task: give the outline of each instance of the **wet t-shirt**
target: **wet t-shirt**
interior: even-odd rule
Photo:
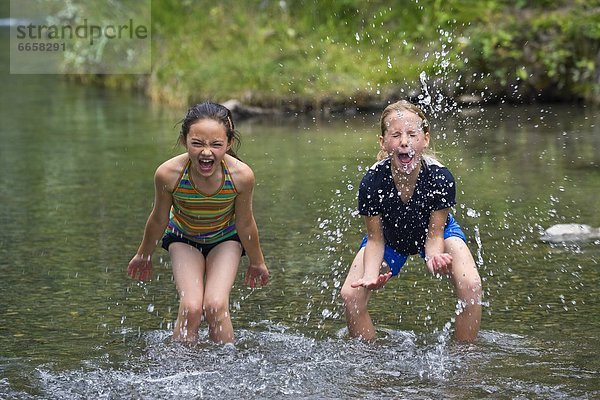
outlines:
[[[359,189],[358,202],[358,213],[365,216],[372,216],[381,215],[382,219],[385,242],[397,251],[404,254],[418,254],[424,247],[431,214],[434,211],[451,207],[455,205],[456,188],[454,178],[448,169],[432,158],[424,157],[413,195],[408,202],[404,203],[394,183],[391,171],[391,159],[388,158],[377,163],[370,168],[362,179]]]

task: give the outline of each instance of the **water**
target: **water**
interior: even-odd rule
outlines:
[[[377,123],[374,115],[342,116],[329,119],[294,118],[278,121],[248,121],[237,124],[242,134],[241,157],[252,166],[257,177],[254,208],[272,281],[266,288],[254,290],[242,286],[245,259],[232,294],[232,317],[237,337],[234,347],[209,344],[204,326],[197,346],[185,346],[169,341],[178,304],[167,254],[157,248],[155,281],[144,285],[126,278],[126,264],[137,248],[152,201],[152,173],[158,164],[182,150],[175,147],[178,121],[185,110],[171,110],[147,103],[144,97],[71,84],[50,76],[8,76],[7,59],[2,60],[0,111],[0,272],[0,398],[171,398],[186,395],[197,398],[560,398],[599,398],[600,298],[600,242],[550,246],[538,240],[541,229],[556,223],[577,222],[600,226],[597,195],[600,184],[600,118],[596,110],[579,106],[501,107],[465,110],[451,117],[442,114],[431,123],[437,152],[459,180],[457,217],[465,229],[484,281],[485,303],[481,335],[473,346],[451,341],[452,316],[456,306],[448,281],[429,277],[420,261],[412,258],[401,274],[371,299],[372,315],[381,333],[374,345],[348,339],[339,291],[362,232],[362,220],[354,214],[358,182],[376,155]]]

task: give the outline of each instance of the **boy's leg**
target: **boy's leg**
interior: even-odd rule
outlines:
[[[457,237],[450,237],[444,240],[445,246],[445,251],[451,255],[453,259],[452,264],[451,279],[454,286],[456,295],[463,305],[462,312],[456,317],[455,332],[456,340],[471,342],[475,340],[479,331],[481,319],[481,310],[482,288],[481,280],[471,253],[469,249],[463,240]]]
[[[209,335],[211,340],[218,343],[230,343],[234,341],[234,334],[230,316],[229,303],[229,296],[236,277],[242,252],[242,247],[240,243],[236,241],[229,240],[221,243],[212,249],[207,256],[206,277],[206,281],[204,299],[204,307],[206,319],[209,327]]]
[[[174,278],[180,299],[178,315],[173,332],[173,339],[184,341],[196,341],[198,336],[198,331],[201,321],[203,310],[204,284],[205,260],[201,252],[197,249],[185,243],[176,242],[169,245],[169,252],[172,263]]]
[[[364,246],[358,252],[352,263],[343,286],[341,292],[345,307],[345,312],[349,333],[351,337],[360,337],[366,340],[373,340],[376,336],[376,332],[367,309],[367,305],[372,291],[363,287],[355,288],[351,287],[351,283],[363,277],[364,273],[364,263],[363,259],[364,251]]]

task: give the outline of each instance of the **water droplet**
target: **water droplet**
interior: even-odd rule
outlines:
[[[467,215],[472,218],[476,218],[480,217],[480,213],[473,209],[469,208],[467,210]]]

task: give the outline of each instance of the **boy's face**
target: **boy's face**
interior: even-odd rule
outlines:
[[[417,169],[420,163],[423,152],[429,144],[430,134],[423,131],[423,121],[417,114],[404,110],[389,115],[384,121],[386,128],[384,135],[380,137],[380,143],[381,149],[391,156],[393,166],[398,170],[406,174],[410,174]]]

